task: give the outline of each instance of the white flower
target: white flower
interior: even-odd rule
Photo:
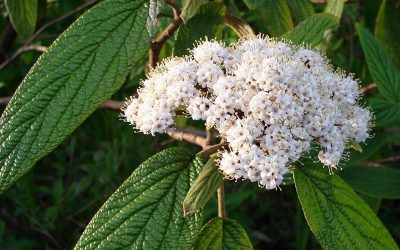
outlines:
[[[288,167],[310,149],[311,141],[319,144],[320,150],[318,157],[320,161],[331,169],[339,164],[348,138],[363,143],[368,137],[371,115],[369,110],[358,105],[359,92],[357,80],[339,71],[335,71],[325,56],[311,49],[300,47],[262,37],[241,41],[229,47],[225,47],[222,43],[207,40],[197,44],[188,57],[167,59],[149,75],[138,92],[138,97],[129,99],[124,110],[125,119],[141,132],[153,134],[165,132],[174,125],[173,117],[176,109],[185,109],[194,120],[204,120],[207,126],[216,128],[220,134],[229,144],[229,150],[221,153],[219,165],[227,179],[248,179],[268,189],[275,189],[282,183],[284,174],[289,171]]]

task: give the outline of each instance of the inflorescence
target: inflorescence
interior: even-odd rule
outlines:
[[[221,152],[220,168],[228,179],[248,179],[268,189],[275,189],[281,184],[290,164],[298,160],[302,154],[310,150],[312,141],[320,146],[318,157],[322,163],[330,168],[336,168],[341,158],[348,138],[363,143],[368,137],[371,115],[369,110],[357,104],[360,95],[358,83],[355,79],[332,67],[325,56],[314,50],[259,36],[259,37],[241,41],[228,47],[217,41],[200,41],[187,57],[174,57],[166,60],[151,72],[138,91],[138,97],[128,100],[124,112],[124,118],[137,129],[147,134],[163,133],[175,125],[173,118],[178,110],[184,110],[195,120],[204,120],[208,128],[214,127],[229,144],[229,149]]]

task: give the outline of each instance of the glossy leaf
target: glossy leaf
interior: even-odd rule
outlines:
[[[75,248],[76,249],[190,249],[200,230],[202,223],[202,213],[197,213],[185,218],[183,217],[182,202],[191,184],[197,176],[203,164],[200,158],[183,148],[170,148],[159,153],[150,158],[138,167],[133,173],[104,204],[93,218],[85,230]]]
[[[338,28],[339,24],[338,18],[328,13],[322,13],[320,14],[316,14],[308,18],[295,27],[294,29],[284,35],[283,38],[290,40],[294,44],[300,44],[304,43],[309,45],[313,47],[322,41],[324,34],[326,30],[334,29]]]
[[[289,7],[286,0],[266,0],[261,9],[261,14],[267,27],[267,29],[270,35],[275,37],[280,36],[285,33],[293,29],[293,24],[291,15]]]
[[[174,55],[179,56],[183,55],[188,54],[188,49],[193,48],[196,41],[203,39],[206,37],[209,39],[222,39],[222,32],[224,25],[223,20],[225,13],[224,7],[221,3],[217,2],[211,2],[201,7],[200,8],[196,16],[189,20],[185,25],[181,25],[176,36],[174,51]]]
[[[25,39],[29,37],[34,31],[36,26],[38,7],[38,0],[5,0],[5,4],[9,14],[11,22],[14,28],[21,37]]]
[[[340,176],[355,189],[355,190],[373,197],[388,199],[400,199],[400,170],[388,167],[379,167],[357,166],[353,166],[348,168],[347,168],[340,172]]]
[[[380,6],[378,15],[376,20],[375,33],[376,38],[380,44],[382,44],[386,51],[388,52],[392,59],[396,64],[399,69],[400,67],[400,44],[399,40],[400,36],[400,31],[399,27],[400,19],[400,6],[398,0],[383,0]]]
[[[210,198],[214,195],[218,188],[222,185],[223,181],[223,175],[220,173],[215,161],[216,161],[217,157],[211,157],[207,163],[201,171],[199,175],[193,184],[190,188],[183,203],[184,216],[186,216],[195,212],[203,208]]]
[[[291,10],[292,15],[294,19],[298,22],[300,22],[315,14],[315,11],[311,2],[312,1],[306,0],[289,0],[288,3]]]
[[[148,11],[145,1],[127,0],[106,0],[91,9],[68,28],[41,57],[33,67],[21,84],[7,107],[0,120],[0,194],[25,173],[41,158],[50,152],[59,144],[97,108],[115,92],[124,82],[129,69],[142,59],[147,52],[149,37],[146,27]]]
[[[372,77],[376,83],[380,94],[388,100],[394,102],[398,103],[400,100],[400,72],[396,68],[390,58],[387,52],[378,43],[375,39],[370,32],[363,27],[358,24],[356,27],[360,40],[364,53],[369,71]]]
[[[211,220],[203,227],[201,231],[194,249],[198,250],[213,249],[227,249],[244,250],[248,250],[253,249],[252,245],[245,231],[239,223],[232,219],[227,218],[223,219],[218,217]]]
[[[200,7],[205,4],[209,2],[208,0],[184,0],[183,2],[183,6],[181,15],[180,16],[185,23],[196,14]]]
[[[246,23],[244,21],[237,17],[232,15],[227,15],[229,16],[225,16],[224,20],[225,24],[229,26],[230,28],[234,30],[237,35],[242,38],[246,38],[255,37],[255,34],[251,27]]]
[[[296,190],[307,221],[316,238],[324,249],[399,249],[387,230],[375,214],[361,198],[337,174],[329,175],[327,170],[318,165],[313,165],[309,164],[301,168],[296,168],[294,172]]]

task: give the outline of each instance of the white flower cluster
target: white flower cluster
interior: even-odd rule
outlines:
[[[162,133],[174,125],[175,111],[184,109],[194,120],[205,120],[208,127],[214,127],[229,144],[229,149],[221,153],[220,167],[226,177],[232,179],[248,179],[268,189],[274,189],[281,184],[284,174],[288,172],[288,166],[310,149],[310,144],[313,140],[321,146],[318,156],[323,164],[334,169],[341,158],[347,140],[352,139],[358,142],[364,142],[368,136],[371,115],[368,109],[360,107],[357,103],[359,96],[359,87],[357,81],[341,72],[334,70],[325,57],[318,52],[304,47],[296,47],[286,43],[262,37],[257,37],[226,47],[217,41],[205,41],[198,44],[187,57],[167,59],[153,71],[138,92],[138,97],[129,100],[123,114],[127,121],[144,133]]]

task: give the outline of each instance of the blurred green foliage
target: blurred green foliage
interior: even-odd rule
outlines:
[[[37,163],[36,167],[0,197],[0,249],[70,249],[76,242],[88,222],[104,202],[143,160],[165,148],[176,145],[188,145],[181,142],[171,142],[167,136],[147,136],[134,132],[130,126],[120,120],[118,113],[100,108],[52,153]],[[283,185],[281,191],[266,191],[249,182],[226,182],[226,206],[229,217],[238,221],[246,230],[255,249],[320,249],[319,245],[307,226],[293,185]],[[323,46],[333,65],[355,74],[363,87],[373,82],[355,27],[356,22],[367,28],[387,51],[398,67],[400,57],[398,32],[400,5],[399,0],[368,1],[349,1],[344,6],[339,29],[331,35]],[[228,11],[250,24],[254,31],[270,35],[281,35],[311,14],[323,12],[327,4],[313,4],[304,0],[256,1],[224,0]],[[363,152],[349,152],[349,161],[343,164],[343,168],[362,163],[378,162],[383,159],[398,157],[400,142],[400,123],[395,123],[387,127],[374,128],[375,137],[362,146]],[[39,51],[27,51],[0,70],[0,97],[11,96],[31,67],[40,55]],[[400,242],[400,202],[396,200],[386,200],[370,196],[371,192],[356,189],[374,210],[397,242]],[[0,59],[2,64],[25,43],[25,39],[13,31],[3,2],[0,2]],[[63,0],[53,1],[39,0],[36,27],[40,28],[45,24],[78,8],[88,2],[83,0]],[[32,41],[33,45],[49,46],[83,11],[83,9],[50,26]],[[123,87],[113,98],[121,100],[135,92],[140,80],[145,77],[146,58],[140,66],[133,68]],[[186,45],[193,42],[183,27],[174,39],[170,39],[163,49],[161,57],[171,56],[176,41]],[[226,43],[236,40],[238,36],[226,27],[217,27]],[[206,221],[216,216],[216,197],[206,207]],[[166,27],[171,16],[169,8],[161,8],[160,27]],[[399,171],[399,159],[378,164]],[[377,96],[379,90],[375,88],[368,91],[364,101]],[[199,123],[183,119],[178,123],[199,128]],[[358,178],[354,171],[346,170],[343,175],[349,178]],[[194,16],[188,23],[201,24],[202,20]],[[179,53],[185,53],[183,46]]]

